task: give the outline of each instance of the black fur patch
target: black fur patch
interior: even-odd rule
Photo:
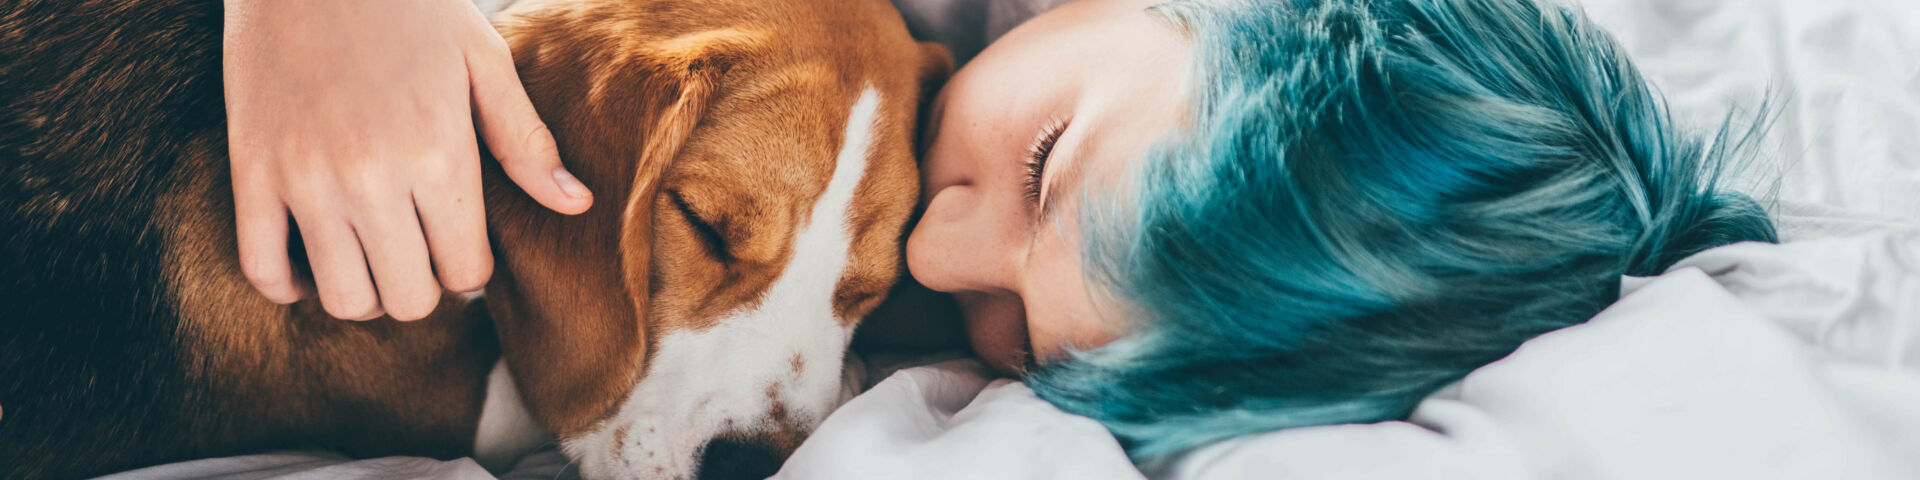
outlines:
[[[162,232],[151,224],[153,204],[188,141],[225,135],[220,62],[221,6],[215,0],[14,0],[0,7],[0,148],[0,409],[0,478],[57,478],[94,475],[175,458],[194,448],[195,440],[177,428],[179,418],[219,418],[185,410],[197,387],[187,384],[177,366],[183,362],[171,348],[178,323],[162,270]]]

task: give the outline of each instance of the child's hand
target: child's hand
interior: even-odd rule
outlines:
[[[561,213],[577,214],[591,206],[591,193],[562,167],[552,138],[520,84],[506,44],[469,0],[226,0],[224,75],[241,266],[249,281],[273,302],[290,303],[317,292],[327,313],[344,319],[371,319],[384,313],[401,320],[420,319],[433,311],[443,290],[472,291],[484,286],[493,264],[484,219],[475,125],[510,178],[538,202]],[[311,264],[312,282],[296,277],[288,255],[289,213],[296,222]]]

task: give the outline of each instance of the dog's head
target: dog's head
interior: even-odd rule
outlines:
[[[854,325],[880,302],[901,273],[901,240],[919,189],[911,135],[921,95],[952,69],[944,49],[914,42],[887,0],[756,1],[523,0],[495,17],[534,104],[553,131],[564,162],[596,195],[596,206],[580,216],[566,217],[543,210],[491,169],[487,201],[502,268],[486,292],[505,356],[527,406],[589,478],[674,478],[746,466],[740,473],[768,475],[842,399],[843,356]]]

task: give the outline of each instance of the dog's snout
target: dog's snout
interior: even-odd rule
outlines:
[[[777,473],[783,463],[786,456],[772,446],[747,439],[737,439],[729,437],[714,438],[703,450],[700,461],[698,478],[705,480],[765,479]]]

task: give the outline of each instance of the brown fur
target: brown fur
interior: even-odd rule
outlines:
[[[358,455],[408,454],[453,458],[470,451],[487,372],[498,353],[483,312],[446,297],[432,319],[411,323],[333,321],[312,301],[284,307],[266,302],[238,272],[219,75],[220,3],[203,0],[28,1],[0,7],[0,178],[0,228],[8,238],[0,272],[0,379],[0,402],[11,407],[0,428],[0,478],[85,476],[159,462],[277,447],[316,446]]]
[[[198,173],[225,170],[224,158],[208,155],[185,158],[171,189],[160,198],[157,222],[168,227],[164,267],[175,280],[172,294],[180,314],[179,334],[182,357],[203,360],[184,365],[188,380],[213,387],[207,400],[219,404],[226,433],[240,438],[264,440],[294,433],[328,447],[363,455],[411,452],[441,457],[463,455],[470,447],[484,392],[485,376],[497,354],[482,310],[445,296],[433,316],[421,322],[349,322],[332,319],[313,300],[289,306],[274,305],[256,293],[237,270],[230,187],[225,176]]]
[[[21,277],[87,286],[48,301],[0,296],[0,322],[132,322],[165,317],[152,363],[82,378],[90,362],[150,362],[109,351],[47,350],[79,364],[34,364],[40,357],[0,354],[0,377],[71,379],[47,398],[39,386],[0,380],[0,476],[78,476],[204,455],[280,446],[322,446],[356,455],[412,454],[449,458],[470,453],[489,366],[502,354],[514,373],[527,406],[551,430],[567,436],[605,418],[645,372],[648,339],[670,329],[701,328],[718,315],[756,299],[792,254],[786,247],[813,198],[826,187],[848,104],[865,84],[884,92],[882,128],[850,219],[856,230],[850,266],[835,293],[842,318],[856,319],[875,307],[900,275],[900,240],[917,193],[910,133],[919,97],[952,67],[939,48],[913,44],[890,5],[883,0],[524,0],[496,23],[510,44],[524,83],[572,171],[596,193],[597,206],[578,216],[559,216],[534,204],[485,162],[490,232],[498,261],[484,309],[447,296],[429,319],[406,323],[329,319],[314,300],[283,307],[265,301],[243,279],[236,252],[223,122],[219,120],[218,3],[209,0],[17,0],[0,12],[0,227],[19,228],[38,243],[7,246],[3,260]],[[67,232],[118,232],[113,214],[149,208],[152,214],[129,219],[128,243],[53,244]],[[151,261],[152,277],[81,270],[67,259],[97,254],[136,270]],[[97,395],[101,388],[145,378],[135,395],[113,396],[96,407],[61,395]],[[726,240],[724,252],[707,244],[672,197],[714,226]],[[17,349],[46,329],[0,328],[0,346]],[[805,432],[792,425],[762,442],[789,453]],[[128,297],[109,314],[78,303]],[[122,281],[154,290],[116,290]]]
[[[555,130],[562,155],[600,197],[626,199],[620,231],[610,229],[613,211],[588,212],[599,218],[563,218],[542,209],[518,191],[491,181],[488,203],[505,272],[490,285],[488,294],[506,355],[531,409],[542,422],[563,436],[587,429],[610,414],[643,373],[649,338],[664,330],[704,328],[721,315],[758,299],[790,258],[789,246],[814,197],[826,188],[850,102],[867,83],[885,94],[883,123],[850,219],[856,231],[849,270],[836,290],[836,309],[853,320],[874,308],[900,275],[900,242],[919,183],[911,154],[912,124],[923,89],[952,69],[943,50],[897,41],[906,35],[894,12],[883,2],[596,2],[528,0],[503,13],[497,23],[508,38],[537,109],[553,124],[594,126],[590,129]],[[722,253],[702,239],[676,201],[714,227],[727,244]],[[616,279],[578,275],[611,258],[621,258],[622,276]],[[562,249],[528,249],[520,244],[568,237]],[[618,37],[620,48],[604,48],[596,39]],[[593,101],[597,97],[634,99],[613,105]],[[593,159],[640,159],[597,165]],[[566,324],[566,336],[541,334],[560,330],[554,324]],[[769,125],[781,130],[778,137],[767,136]]]

